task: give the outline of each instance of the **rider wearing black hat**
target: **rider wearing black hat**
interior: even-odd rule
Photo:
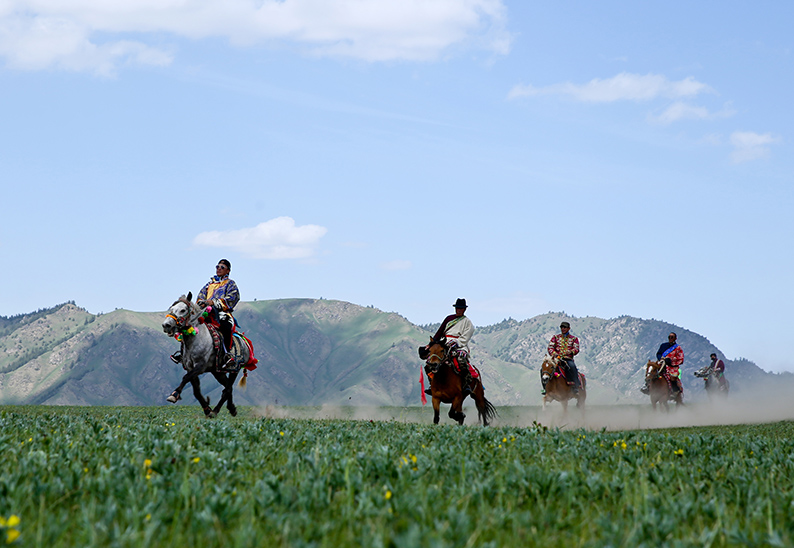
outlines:
[[[468,344],[473,334],[475,329],[469,318],[465,316],[467,305],[465,299],[458,298],[454,304],[455,314],[445,317],[433,338],[433,342],[440,342],[446,338],[446,344],[453,356],[457,358],[461,369],[464,392],[471,392],[472,377],[469,368],[469,362],[468,358],[469,352]],[[430,388],[425,393],[431,394]]]

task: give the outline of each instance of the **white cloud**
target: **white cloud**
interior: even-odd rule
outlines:
[[[665,98],[676,99],[686,97],[693,97],[706,92],[713,92],[712,88],[690,77],[677,81],[670,81],[665,76],[653,74],[644,75],[621,73],[609,79],[594,79],[585,84],[562,83],[543,87],[535,87],[531,85],[515,85],[508,94],[508,99],[513,99],[521,97],[545,95],[567,95],[578,101],[587,102],[648,101],[659,98]]]
[[[385,270],[392,270],[390,271],[399,270],[409,270],[412,266],[412,262],[408,260],[394,260],[382,263],[381,263],[380,267]]]
[[[734,149],[731,155],[732,163],[741,163],[767,157],[770,155],[769,145],[779,142],[780,138],[776,137],[769,133],[763,134],[759,134],[754,132],[734,131],[730,137],[730,142]]]
[[[279,41],[296,46],[313,55],[346,57],[370,61],[408,60],[413,61],[433,60],[453,46],[468,45],[501,54],[508,53],[512,37],[506,30],[506,10],[502,0],[333,0],[157,0],[6,0],[0,4],[0,54],[12,68],[31,70],[51,68],[111,74],[120,62],[161,65],[170,63],[174,57],[169,49],[145,43],[146,35],[197,39],[221,37],[240,47]]]
[[[660,115],[648,115],[649,121],[665,125],[684,119],[702,120],[731,117],[736,112],[727,104],[721,111],[715,112],[711,112],[705,107],[692,105],[681,101],[676,101],[665,109]]]
[[[310,257],[314,254],[319,241],[327,232],[326,228],[316,225],[296,226],[294,220],[289,217],[280,217],[261,223],[255,227],[226,231],[209,231],[198,234],[193,240],[193,244],[202,247],[214,247],[231,249],[254,258],[269,259],[298,259]]]

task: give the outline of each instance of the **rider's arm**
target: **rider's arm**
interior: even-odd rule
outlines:
[[[569,353],[570,353],[572,357],[578,354],[580,350],[580,346],[578,338],[574,336],[572,342],[569,346]]]
[[[225,293],[223,299],[225,306],[225,311],[231,311],[235,308],[238,303],[240,299],[239,290],[235,282],[231,280],[229,280],[225,288]]]
[[[466,347],[474,332],[474,327],[471,321],[467,317],[463,321],[464,323],[462,327],[461,331],[457,339],[458,346],[462,347]]]

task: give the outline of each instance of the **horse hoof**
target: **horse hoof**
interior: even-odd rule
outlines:
[[[216,417],[216,413],[213,411],[211,411],[211,412],[207,414],[207,417],[211,419],[215,418]]]
[[[237,415],[237,408],[233,406],[231,407],[229,407],[228,410],[231,415],[231,416],[236,417]]]
[[[175,403],[179,400],[181,399],[181,394],[177,393],[179,392],[174,391],[172,394],[167,397],[167,401],[171,403]]]

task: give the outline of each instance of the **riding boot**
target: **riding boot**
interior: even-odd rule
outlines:
[[[644,386],[639,390],[644,394],[649,394],[649,388],[647,380],[646,379]]]
[[[470,372],[468,368],[468,363],[464,363],[460,365],[463,367],[463,374],[461,379],[463,392],[464,394],[468,394],[473,392],[472,386],[473,382],[472,383],[473,379]]]
[[[432,395],[432,377],[428,377],[428,387],[425,391],[425,394],[430,395]]]
[[[181,351],[182,350],[180,350],[169,356],[171,357],[170,358],[174,363],[178,364],[182,363],[183,355]]]

